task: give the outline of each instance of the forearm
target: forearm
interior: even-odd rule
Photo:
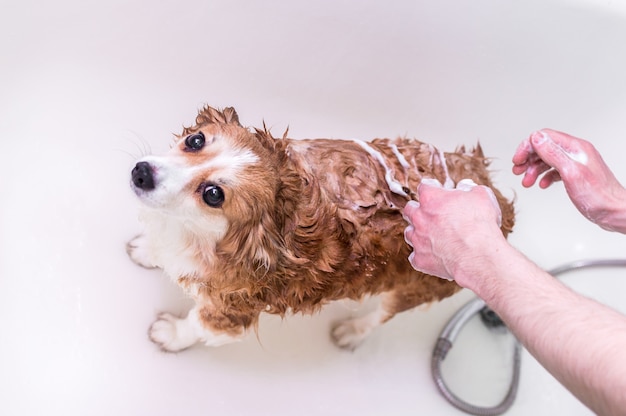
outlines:
[[[604,229],[621,233],[626,234],[626,190],[620,185],[606,191],[609,194],[605,196],[605,207],[595,216],[598,217],[592,221]]]
[[[473,290],[505,321],[510,329],[541,364],[585,404],[599,414],[623,414],[626,408],[626,318],[615,311],[572,291],[531,262],[507,243],[498,243],[494,253],[485,255],[486,268],[474,269],[471,276],[460,273],[456,282]]]

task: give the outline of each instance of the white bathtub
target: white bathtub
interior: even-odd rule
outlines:
[[[626,7],[618,1],[351,1],[72,1],[40,2],[29,0],[6,4],[0,17],[0,363],[0,415],[370,415],[459,414],[437,392],[428,372],[431,350],[443,324],[472,294],[462,293],[428,309],[399,315],[352,354],[337,350],[327,337],[330,322],[355,312],[336,303],[314,317],[262,318],[259,335],[239,344],[213,349],[198,347],[179,354],[163,354],[147,340],[146,330],[158,311],[184,312],[188,306],[178,289],[158,272],[139,269],[127,259],[123,244],[139,231],[135,200],[128,188],[128,174],[136,155],[166,150],[173,133],[192,123],[201,105],[236,106],[243,124],[260,126],[263,119],[279,134],[289,125],[291,137],[367,138],[402,135],[417,137],[447,150],[479,141],[492,158],[497,185],[509,196],[517,196],[517,224],[511,242],[546,269],[578,258],[625,257],[625,236],[603,232],[584,220],[569,203],[561,185],[547,191],[523,189],[510,170],[510,159],[518,143],[532,131],[547,126],[592,140],[620,179],[626,181],[623,153],[626,148]],[[497,402],[508,381],[507,350],[474,322],[460,340],[444,369],[459,393],[481,405]],[[509,415],[591,414],[524,352],[520,393]],[[626,312],[626,280],[621,271],[584,272],[569,281],[577,289]]]

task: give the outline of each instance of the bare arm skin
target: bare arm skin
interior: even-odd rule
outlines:
[[[505,321],[512,332],[549,372],[595,413],[609,415],[626,414],[626,317],[616,311],[571,290],[537,266],[507,242],[498,228],[498,211],[486,187],[476,186],[464,190],[445,190],[425,183],[418,190],[420,203],[409,203],[403,212],[409,223],[405,233],[406,240],[414,249],[410,259],[412,265],[418,270],[456,281],[477,294]],[[514,157],[514,173],[525,173],[524,186],[531,186],[542,173],[547,172],[539,184],[545,188],[558,179],[563,180],[572,201],[591,220],[610,230],[624,231],[626,204],[610,207],[626,194],[590,143],[556,132],[543,130],[521,145]],[[570,145],[556,162],[544,155],[542,145],[562,139]],[[608,191],[591,192],[588,184],[598,185]],[[583,150],[587,159],[574,153]],[[553,141],[549,138],[556,135],[560,138]],[[535,148],[532,140],[539,140]]]

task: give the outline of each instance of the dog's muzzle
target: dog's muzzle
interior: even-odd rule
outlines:
[[[155,184],[152,167],[148,162],[143,161],[136,164],[136,166],[132,170],[131,175],[134,186],[140,189],[148,191],[155,189]]]

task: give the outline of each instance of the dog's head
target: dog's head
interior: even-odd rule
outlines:
[[[162,156],[147,156],[137,162],[131,173],[131,187],[149,211],[154,211],[173,219],[191,234],[191,239],[220,241],[222,250],[239,251],[242,258],[254,259],[267,267],[272,262],[271,246],[278,235],[274,218],[274,206],[280,183],[278,168],[279,161],[275,147],[275,139],[259,130],[252,131],[241,126],[234,108],[227,108],[221,111],[206,106],[197,116],[195,126],[185,128],[168,153]]]

